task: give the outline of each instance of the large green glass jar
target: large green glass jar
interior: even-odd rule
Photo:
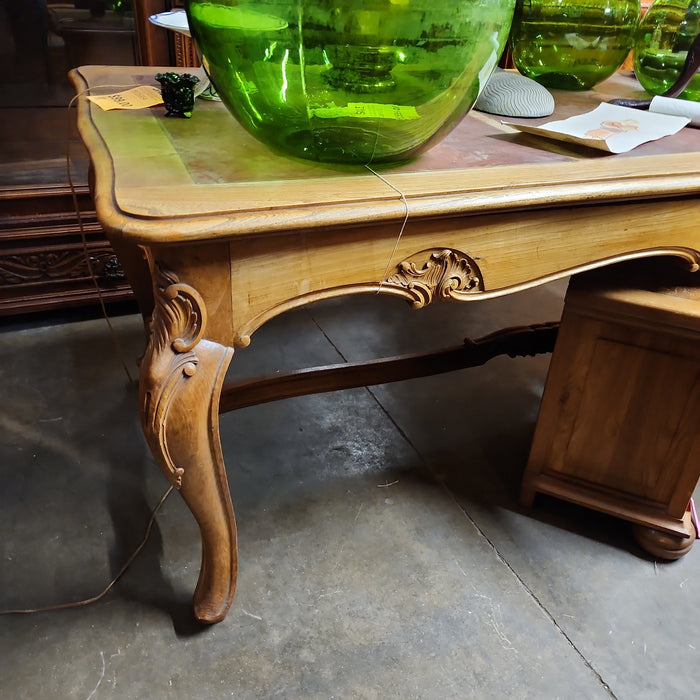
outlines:
[[[511,35],[511,50],[514,63],[520,72],[549,88],[572,90],[585,90],[611,76],[621,65],[632,48],[640,12],[640,0],[517,0]]]
[[[515,0],[185,0],[189,27],[212,81],[225,105],[249,132],[273,148],[285,154],[324,161],[364,163],[405,159],[418,153],[449,131],[470,108],[498,61],[509,32]]]
[[[684,65],[689,47],[700,31],[700,0],[655,0],[640,23],[634,46],[634,68],[636,76],[644,88],[652,94],[662,94],[674,84]],[[679,97],[700,102],[700,76],[696,74]]]

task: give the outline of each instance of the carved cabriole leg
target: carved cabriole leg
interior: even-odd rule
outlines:
[[[140,401],[142,426],[151,451],[166,477],[179,490],[198,523],[202,539],[202,564],[194,598],[194,614],[201,622],[212,623],[223,619],[232,603],[237,575],[237,551],[235,519],[229,492],[219,435],[218,406],[222,384],[233,350],[203,338],[206,322],[206,310],[202,299],[196,290],[153,262],[152,267],[155,303],[149,342],[140,370]]]

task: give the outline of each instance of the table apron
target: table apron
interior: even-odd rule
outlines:
[[[359,293],[383,293],[405,298],[415,309],[437,301],[474,301],[504,295],[617,261],[652,256],[672,255],[680,258],[693,270],[700,264],[700,234],[696,223],[700,218],[700,199],[681,199],[530,210],[496,214],[411,221],[410,216],[402,231],[401,222],[320,230],[313,229],[251,237],[237,236],[215,241],[145,246],[152,264],[174,275],[178,281],[195,289],[201,299],[206,317],[206,337],[225,346],[242,347],[249,344],[251,334],[266,321],[284,311],[321,299]]]

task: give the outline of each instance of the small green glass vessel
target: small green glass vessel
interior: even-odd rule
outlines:
[[[535,80],[548,88],[570,90],[586,90],[609,77],[620,67],[632,48],[640,13],[640,1],[634,0],[517,0],[510,43],[514,64],[522,74]]]
[[[247,130],[269,146],[285,154],[322,161],[364,163],[398,160],[414,156],[446,134],[472,106],[498,61],[510,30],[515,0],[283,0],[186,0],[188,23],[206,69],[224,104]]]
[[[655,0],[640,23],[634,46],[634,68],[637,79],[647,91],[653,94],[662,94],[674,84],[684,66],[689,47],[700,32],[700,0]],[[696,74],[679,97],[687,100],[700,101],[700,75]]]

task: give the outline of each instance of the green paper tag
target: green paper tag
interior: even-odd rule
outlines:
[[[370,103],[348,103],[347,107],[335,107],[337,106],[311,109],[311,115],[320,118],[339,118],[343,117],[358,118],[364,118],[404,120],[410,120],[420,118],[414,106],[410,106]]]

